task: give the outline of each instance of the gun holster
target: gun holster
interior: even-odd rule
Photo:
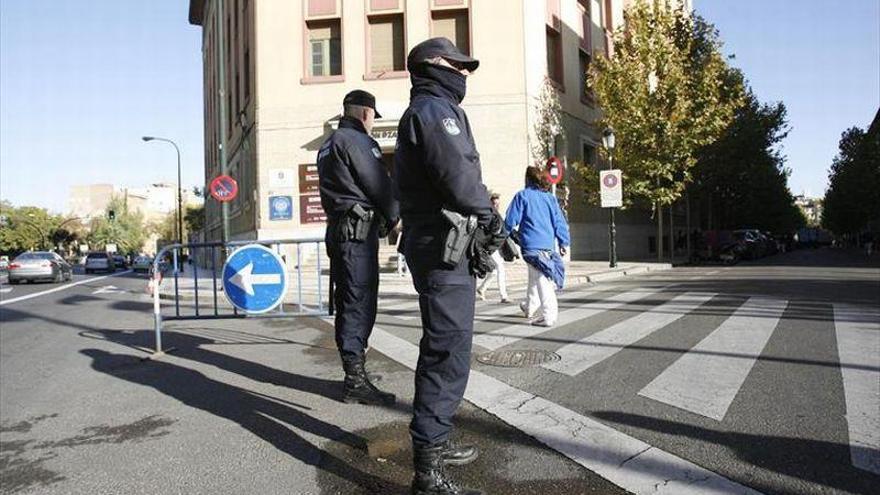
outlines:
[[[360,204],[354,204],[339,221],[337,225],[337,240],[344,242],[348,241],[363,242],[367,239],[374,217],[374,212],[363,208]]]
[[[442,264],[450,268],[457,266],[466,252],[476,231],[477,225],[477,217],[474,215],[465,216],[459,213],[443,208],[440,212],[450,225],[449,231],[446,236],[441,257]]]

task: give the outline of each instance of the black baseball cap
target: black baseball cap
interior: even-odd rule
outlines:
[[[343,105],[358,105],[371,108],[375,111],[375,118],[383,118],[376,108],[376,104],[375,97],[369,92],[362,90],[353,90],[346,95],[343,100]]]
[[[436,37],[423,41],[412,48],[407,58],[407,67],[409,68],[425,62],[426,59],[430,59],[440,56],[449,61],[458,63],[461,66],[471,72],[475,71],[479,65],[479,61],[462,53],[450,40],[444,37]]]

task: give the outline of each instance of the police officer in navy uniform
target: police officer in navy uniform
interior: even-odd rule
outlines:
[[[482,181],[480,161],[467,116],[460,106],[466,91],[466,77],[479,67],[478,61],[462,53],[447,38],[432,38],[415,46],[408,55],[407,64],[412,84],[409,107],[399,122],[397,146],[394,158],[394,192],[399,201],[403,230],[403,250],[418,294],[423,330],[415,379],[415,393],[410,431],[413,445],[415,475],[411,487],[412,493],[422,495],[480,494],[480,491],[460,487],[446,473],[443,465],[472,462],[479,455],[475,446],[455,446],[450,440],[453,417],[463,397],[470,369],[475,297],[474,265],[482,257],[469,255],[453,266],[442,262],[445,240],[451,226],[440,211],[446,209],[467,217],[476,216],[482,233],[500,227],[500,218],[495,217],[487,189]],[[492,253],[475,238],[475,245],[485,258]]]
[[[380,116],[376,109],[374,96],[363,90],[353,90],[343,99],[343,115],[336,130],[323,142],[317,157],[321,202],[328,219],[325,241],[331,264],[332,303],[335,307],[335,335],[345,374],[343,400],[348,403],[381,404],[394,404],[395,396],[380,390],[372,384],[365,370],[365,352],[376,317],[379,276],[378,255],[379,239],[398,223],[399,215],[398,203],[392,196],[390,178],[382,160],[378,144],[369,134],[375,118]]]

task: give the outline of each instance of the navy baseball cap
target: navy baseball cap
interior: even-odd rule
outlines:
[[[451,62],[454,62],[471,72],[475,71],[479,65],[479,61],[462,53],[450,40],[444,37],[436,37],[423,41],[412,48],[407,58],[407,68],[426,62],[424,61],[439,56]]]
[[[346,95],[343,100],[343,105],[358,105],[374,109],[376,119],[377,118],[383,118],[376,108],[376,101],[374,96],[369,92],[362,90],[353,90]]]

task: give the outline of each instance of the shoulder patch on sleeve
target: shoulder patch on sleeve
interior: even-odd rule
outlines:
[[[459,135],[461,131],[455,118],[444,118],[442,121],[443,126],[447,133],[454,136]]]

